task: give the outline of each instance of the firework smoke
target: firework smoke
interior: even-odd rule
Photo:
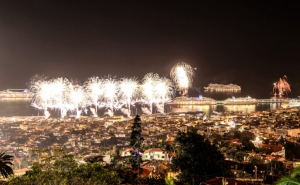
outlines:
[[[125,108],[122,108],[120,109],[123,114],[127,115],[127,117],[130,117],[130,110]]]
[[[142,107],[142,112],[148,115],[152,114],[152,112],[150,112],[148,108],[144,107]]]
[[[95,108],[91,108],[90,106],[90,110],[93,115],[93,117],[98,117],[97,113],[96,112]]]

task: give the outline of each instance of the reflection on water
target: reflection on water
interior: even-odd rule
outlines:
[[[207,114],[211,114],[214,111],[218,112],[231,111],[242,111],[248,113],[254,112],[257,111],[270,111],[275,110],[281,107],[281,103],[261,103],[263,104],[251,105],[175,105],[169,106],[169,110],[172,112],[191,112],[202,111]]]
[[[281,107],[281,103],[263,103],[255,105],[165,105],[165,112],[187,112],[202,111],[206,113],[206,114],[210,114],[214,111],[218,112],[231,111],[242,111],[250,113],[256,111],[264,111],[264,110],[268,111],[277,109]],[[32,116],[43,115],[43,111],[39,111],[34,108],[30,105],[30,100],[14,100],[4,99],[0,101],[0,116],[10,117],[13,116]],[[132,114],[142,114],[141,107],[136,107],[132,109]],[[59,111],[52,111],[52,115],[59,117]],[[104,114],[105,110],[99,110],[99,115],[101,118]],[[120,110],[115,112],[115,115],[124,115]],[[156,113],[155,109],[153,113]]]
[[[11,116],[28,116],[35,115],[37,114],[37,110],[30,106],[30,100],[28,99],[4,99],[0,100],[0,116],[10,117]]]
[[[178,113],[181,112],[190,112],[203,111],[203,112],[208,114],[212,111],[211,110],[215,109],[216,105],[173,105],[171,106],[170,107],[170,112]]]
[[[254,112],[256,109],[256,105],[224,105],[224,110],[227,111],[242,111],[248,113]]]
[[[265,111],[263,110],[270,111],[275,110],[281,108],[282,103],[261,103],[257,105],[256,110],[257,111]]]

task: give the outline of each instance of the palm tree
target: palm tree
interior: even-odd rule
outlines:
[[[279,185],[300,185],[300,179],[296,177],[299,175],[300,175],[300,166],[296,168],[295,168],[291,174],[290,176],[286,176],[281,178],[281,179],[278,180],[276,184]]]
[[[165,184],[168,185],[175,185],[174,180],[171,178],[167,178],[169,177],[165,178]]]
[[[14,173],[13,172],[13,171],[11,166],[13,165],[12,160],[13,162],[13,156],[11,155],[6,155],[5,152],[0,152],[0,171],[1,175],[5,178],[7,178]]]

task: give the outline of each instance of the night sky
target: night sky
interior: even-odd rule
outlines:
[[[207,86],[210,82],[219,83],[234,83],[242,86],[243,91],[247,91],[251,95],[251,91],[258,91],[265,95],[272,91],[272,84],[285,74],[293,90],[292,97],[300,96],[300,64],[300,4],[295,1],[275,1],[253,1],[234,3],[227,1],[100,1],[27,1],[2,0],[0,4],[0,90],[11,88],[26,88],[26,84],[34,74],[44,74],[52,78],[57,77],[75,78],[83,82],[89,77],[96,76],[116,75],[118,78],[135,76],[141,79],[146,73],[153,72],[168,77],[171,67],[178,62],[184,61],[197,69],[193,85],[197,87]]]

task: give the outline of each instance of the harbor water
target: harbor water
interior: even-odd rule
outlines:
[[[206,114],[210,114],[215,111],[217,112],[232,111],[242,111],[250,113],[256,111],[268,111],[277,109],[281,107],[281,103],[258,103],[260,104],[244,105],[165,105],[165,113],[172,112],[189,112],[202,111],[206,113]],[[0,117],[25,116],[43,116],[43,110],[38,110],[31,106],[30,100],[14,99],[2,99],[0,102]],[[144,114],[143,110],[148,109],[147,105],[142,105],[140,104],[131,108],[131,116],[138,114]],[[107,110],[103,108],[98,111],[98,116],[102,117],[107,114]],[[125,111],[118,110],[113,113],[117,116],[126,115]],[[55,117],[59,117],[60,111],[58,110],[52,110],[51,115]],[[157,107],[153,105],[153,113],[159,113]],[[88,111],[82,114],[89,115]]]

